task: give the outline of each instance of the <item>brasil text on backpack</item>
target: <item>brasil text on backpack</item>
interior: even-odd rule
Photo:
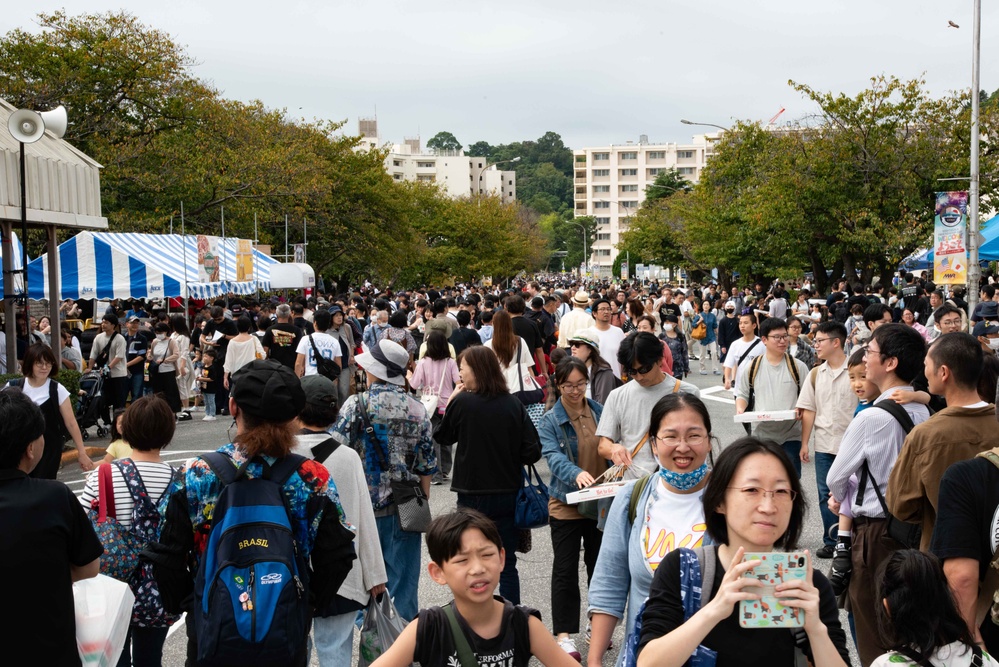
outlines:
[[[308,631],[308,566],[295,539],[289,511],[281,488],[306,459],[297,455],[289,455],[269,466],[262,458],[263,476],[251,479],[246,476],[247,461],[237,469],[230,458],[216,451],[201,456],[210,466],[223,485],[215,506],[207,546],[201,558],[195,584],[194,624],[197,629],[198,661],[255,664],[289,661],[302,646]]]

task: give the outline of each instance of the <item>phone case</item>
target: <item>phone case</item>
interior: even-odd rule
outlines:
[[[802,552],[783,553],[777,552],[768,553],[745,553],[744,561],[758,560],[763,561],[756,568],[745,573],[744,577],[756,577],[763,585],[759,587],[750,587],[745,589],[760,593],[760,600],[744,600],[740,602],[739,615],[740,626],[748,628],[783,628],[802,627],[804,623],[804,612],[798,609],[783,606],[775,595],[774,587],[778,584],[796,579],[804,580],[807,575],[807,555]]]

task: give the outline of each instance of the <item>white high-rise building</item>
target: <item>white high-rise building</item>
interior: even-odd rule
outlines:
[[[505,203],[516,201],[516,175],[514,171],[501,171],[490,165],[486,158],[468,156],[462,151],[422,151],[420,138],[405,138],[404,144],[392,144],[385,160],[385,169],[396,181],[436,182],[450,197],[457,198],[478,195],[498,196]],[[377,125],[374,119],[361,119],[359,126],[362,139],[361,147],[368,149],[381,147],[377,134]]]
[[[629,218],[636,213],[644,200],[646,188],[653,184],[659,173],[673,167],[693,184],[698,181],[702,170],[713,153],[715,143],[722,137],[719,132],[692,136],[692,144],[662,143],[649,143],[646,135],[642,135],[638,143],[613,144],[609,146],[578,149],[574,151],[574,211],[576,216],[593,216],[597,222],[596,238],[591,251],[590,263],[591,271],[598,277],[609,277],[622,232],[628,228]]]

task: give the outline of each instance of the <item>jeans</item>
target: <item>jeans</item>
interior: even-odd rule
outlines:
[[[480,511],[495,523],[500,535],[505,553],[505,565],[500,577],[500,594],[515,605],[520,603],[520,587],[519,576],[516,566],[517,559],[516,550],[519,539],[519,532],[514,523],[516,500],[516,493],[483,495],[458,493],[457,506],[466,507]]]
[[[140,371],[140,372],[133,373],[128,376],[129,390],[132,403],[133,402],[144,395],[144,373]]]
[[[783,443],[783,447],[787,455],[793,464],[795,470],[799,479],[801,476],[801,469],[800,450],[801,444],[800,439],[796,441],[787,441]]]
[[[829,489],[826,481],[828,472],[836,458],[835,454],[816,452],[814,456],[815,470],[820,512],[823,525],[823,541],[826,546],[834,547],[837,540],[829,535],[832,527],[838,524],[838,517],[828,507],[827,501],[829,494]]]
[[[579,632],[580,606],[579,566],[580,542],[583,546],[583,558],[586,569],[588,587],[591,580],[599,551],[603,532],[597,529],[597,521],[590,519],[564,520],[551,518],[549,523],[553,550],[551,582],[552,630],[555,635],[563,633],[575,634]]]
[[[419,612],[418,599],[418,585],[420,577],[422,533],[406,532],[401,529],[397,514],[375,518],[383,557],[388,577],[387,586],[388,591],[400,616],[408,622],[415,618]]]
[[[205,414],[207,416],[215,416],[217,412],[216,407],[216,400],[215,402],[216,395],[213,393],[203,393],[202,395],[204,400]]]
[[[162,663],[162,652],[169,628],[165,627],[159,628],[141,627],[134,625],[130,625],[125,639],[125,643],[116,667],[160,667]]]
[[[350,395],[350,381],[352,374],[349,366],[345,366],[340,373],[337,385],[338,403],[338,407],[342,407]]]
[[[352,651],[353,635],[357,613],[354,611],[329,617],[317,617],[313,619],[313,631],[311,641],[315,648],[320,667],[352,667]]]

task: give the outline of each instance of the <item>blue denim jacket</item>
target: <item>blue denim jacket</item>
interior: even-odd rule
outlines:
[[[635,482],[631,481],[615,496],[607,517],[601,547],[588,592],[588,617],[595,613],[603,613],[619,619],[626,618],[626,638],[633,630],[637,614],[642,604],[648,597],[653,577],[646,564],[640,540],[643,524],[639,515],[633,524],[629,524],[628,513],[631,497]],[[655,485],[654,478],[644,488],[638,502],[637,508],[644,508]],[[703,546],[711,543],[709,536],[705,532],[702,542]]]
[[[560,399],[542,418],[537,427],[542,446],[542,453],[548,464],[552,477],[549,487],[550,496],[562,502],[566,502],[566,494],[578,490],[575,479],[583,469],[574,462],[578,460],[578,447],[576,433]],[[586,399],[595,420],[598,424],[602,411],[602,405],[590,399]],[[566,447],[571,448],[571,458],[566,452]]]

